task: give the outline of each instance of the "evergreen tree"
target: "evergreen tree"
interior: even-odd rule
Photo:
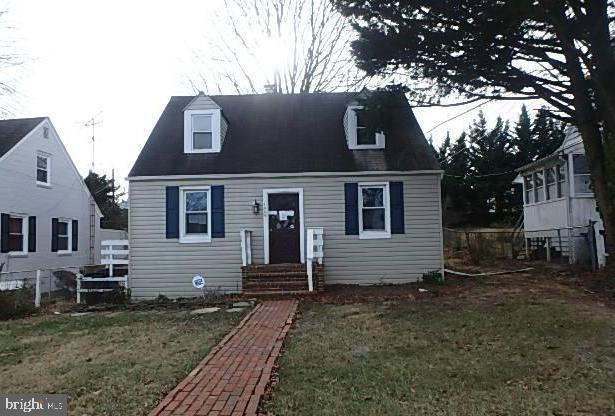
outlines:
[[[535,152],[536,158],[541,158],[549,155],[556,151],[558,147],[562,144],[565,134],[565,125],[549,116],[547,111],[543,108],[538,111],[538,112],[533,124],[532,130],[532,134],[535,138],[536,145]]]
[[[128,221],[127,216],[127,210],[120,207],[118,202],[125,193],[119,192],[119,186],[115,186],[112,179],[108,179],[106,175],[99,175],[91,171],[84,180],[93,197],[104,216],[101,221],[101,228],[120,229],[127,230]]]
[[[488,224],[494,221],[511,220],[512,214],[515,208],[514,195],[511,190],[513,180],[516,175],[514,168],[515,164],[513,146],[510,136],[508,123],[498,118],[493,129],[489,129],[484,115],[481,110],[477,119],[472,124],[469,135],[470,146],[469,153],[470,175],[468,181],[471,188],[471,195],[470,206],[472,217],[472,222],[478,224]]]
[[[468,148],[466,141],[466,132],[462,133],[451,147],[450,142],[450,137],[448,133],[444,143],[450,148],[444,161],[441,161],[441,165],[445,173],[442,183],[442,195],[444,215],[444,220],[446,224],[467,224],[468,218],[468,211],[470,203],[471,191],[467,180],[469,168]]]
[[[521,113],[515,127],[515,132],[516,136],[514,139],[516,145],[517,155],[516,159],[517,167],[525,165],[531,162],[535,159],[537,152],[537,145],[534,139],[534,133],[532,127],[532,121],[525,105],[523,105],[521,109]]]

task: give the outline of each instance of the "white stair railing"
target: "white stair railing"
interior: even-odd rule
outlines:
[[[129,240],[105,240],[101,242],[101,264],[108,266],[110,277],[114,277],[114,266],[117,265],[127,266],[129,263]]]
[[[242,265],[245,266],[252,264],[252,231],[245,229],[240,230],[241,243]]]
[[[313,263],[316,262],[322,264],[324,256],[324,229],[319,227],[315,228],[307,228],[307,246],[306,261],[308,280],[308,288],[311,293],[314,289],[313,276]]]

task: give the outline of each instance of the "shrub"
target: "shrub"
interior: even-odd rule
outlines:
[[[34,313],[36,309],[34,303],[35,294],[33,288],[24,287],[16,290],[8,290],[0,291],[0,320],[17,319]]]
[[[66,270],[58,270],[53,272],[53,274],[57,280],[57,283],[60,288],[70,291],[72,293],[76,291],[76,276],[73,272]]]
[[[433,270],[428,272],[424,273],[421,280],[426,283],[433,284],[443,284],[445,281],[442,275],[440,270]]]

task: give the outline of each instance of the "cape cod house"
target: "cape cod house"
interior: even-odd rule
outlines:
[[[0,270],[6,278],[16,279],[33,275],[31,271],[37,269],[48,269],[97,263],[100,256],[100,223],[101,213],[50,120],[45,117],[6,120],[0,120]],[[20,271],[28,271],[26,276],[21,276]]]
[[[359,93],[278,94],[210,96],[172,96],[129,174],[129,222],[131,291],[135,298],[194,296],[201,293],[191,285],[193,276],[205,277],[205,289],[226,292],[306,291],[311,288],[322,289],[325,284],[384,284],[414,282],[430,271],[443,271],[440,189],[441,171],[404,95],[390,95],[386,113],[387,125],[380,130],[369,129]]]
[[[554,153],[518,169],[519,177],[514,181],[523,185],[524,205],[524,230],[526,239],[532,240],[537,239],[549,250],[557,252],[571,263],[594,263],[601,266],[606,262],[604,231],[591,186],[590,173],[581,136],[576,128],[572,127],[567,130],[564,142]]]

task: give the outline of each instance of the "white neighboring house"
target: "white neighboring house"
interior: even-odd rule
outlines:
[[[103,216],[48,117],[0,120],[0,263],[3,272],[7,272],[75,266],[98,263],[100,256],[100,220]],[[10,278],[22,278],[11,273]]]
[[[576,128],[569,128],[563,143],[554,153],[518,169],[519,175],[514,182],[523,184],[524,206],[524,229],[526,238],[551,237],[552,246],[559,250],[559,237],[563,240],[563,254],[569,258],[570,263],[591,262],[588,246],[582,234],[587,232],[587,227],[591,221],[595,222],[596,256],[599,265],[604,265],[606,261],[604,230],[591,186],[591,180],[582,140]],[[569,237],[574,241],[573,250],[567,250]]]

